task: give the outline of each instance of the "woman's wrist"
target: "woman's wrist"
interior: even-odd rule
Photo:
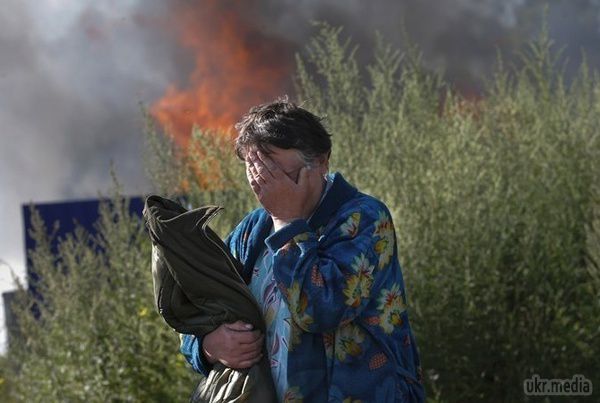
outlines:
[[[211,354],[207,350],[205,347],[205,342],[208,336],[207,334],[202,340],[201,352],[203,360],[209,364],[212,365],[216,363],[217,359]]]

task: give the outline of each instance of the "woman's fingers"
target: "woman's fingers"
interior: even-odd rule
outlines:
[[[258,330],[254,329],[252,325],[241,321],[235,321],[237,322],[220,325],[215,331],[211,332],[204,337],[202,343],[202,350],[204,354],[210,362],[216,362],[218,361],[231,368],[247,368],[255,364],[262,358],[262,354],[264,343],[264,335]]]
[[[260,191],[260,185],[256,179],[250,167],[251,164],[247,162],[246,165],[246,175],[251,188],[257,196]]]
[[[317,189],[321,185],[322,177],[320,170],[316,167],[311,167],[305,166],[301,168],[299,173],[298,186],[306,188],[311,193],[313,189]]]
[[[257,346],[261,347],[264,340],[264,336],[260,330],[252,330],[253,326],[249,324],[242,321],[238,321],[231,324],[225,324],[225,326],[228,330],[233,341],[238,344],[243,351],[248,351],[255,348]]]
[[[251,367],[256,364],[262,359],[263,355],[261,353],[260,355],[254,358],[249,360],[245,360],[239,363],[238,369],[245,369]]]
[[[250,174],[253,179],[259,186],[263,185],[267,182],[266,179],[267,178],[263,172],[262,176],[261,174],[257,168],[256,164],[252,163],[254,162],[248,162],[248,167]]]
[[[264,154],[260,151],[256,151],[256,161],[259,166],[261,165],[265,167],[269,172],[272,177],[277,178],[282,172],[278,165],[268,156]]]
[[[243,360],[247,360],[252,359],[261,354],[263,350],[262,349],[261,347],[257,348],[254,348],[250,350],[244,351],[239,351],[237,355],[240,361]]]
[[[242,345],[248,345],[256,343],[260,338],[262,335],[260,331],[258,330],[254,330],[256,331],[248,332],[243,332],[236,335],[236,340]]]
[[[234,353],[232,350],[232,355],[228,361],[230,367],[242,369],[247,368],[253,365],[259,361],[263,356],[262,348],[264,337],[260,336],[256,343],[244,345],[238,345]]]
[[[254,352],[244,354],[239,356],[239,362],[241,362],[259,360],[263,355],[262,351],[258,350],[260,351],[252,351]]]
[[[253,171],[256,175],[266,181],[273,179],[273,175],[270,170],[267,166],[258,156],[255,152],[250,152],[250,160]]]
[[[301,167],[298,176],[298,183],[297,181],[298,186],[306,185],[308,182],[310,173],[310,169],[306,166],[302,166],[304,167]]]
[[[240,354],[244,354],[253,352],[254,351],[259,351],[262,349],[264,342],[264,337],[260,336],[257,340],[252,343],[244,344],[239,344],[238,348],[236,349],[238,350]]]
[[[228,323],[224,325],[227,329],[239,331],[248,331],[253,329],[253,325],[246,323],[242,321],[237,321],[233,323]]]
[[[235,353],[235,357],[231,358],[232,367],[241,369],[250,367],[260,361],[263,356],[262,347],[264,339],[264,336],[260,336],[258,340],[254,343],[245,345],[239,345],[239,347]]]

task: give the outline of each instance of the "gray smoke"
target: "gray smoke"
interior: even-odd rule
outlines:
[[[272,10],[270,29],[299,43],[304,43],[312,31],[306,20],[322,20],[345,27],[345,33],[353,38],[359,45],[359,55],[365,60],[369,58],[376,30],[383,34],[384,38],[400,49],[406,47],[404,31],[408,34],[409,40],[417,45],[423,53],[423,60],[426,66],[434,70],[443,70],[449,81],[465,89],[478,89],[496,63],[497,50],[501,51],[506,62],[519,62],[515,52],[522,49],[525,44],[539,35],[542,25],[545,7],[548,6],[547,21],[551,38],[555,41],[556,50],[565,46],[564,56],[570,60],[566,73],[571,74],[581,60],[581,50],[586,51],[591,66],[600,66],[600,0],[502,0],[407,0],[349,1],[331,0],[273,0],[262,2],[265,10]]]
[[[139,194],[151,188],[143,174],[142,153],[143,134],[139,102],[150,104],[161,96],[170,82],[184,86],[193,65],[193,56],[178,44],[176,36],[164,22],[176,0],[127,0],[62,2],[58,0],[4,0],[0,12],[0,220],[3,226],[0,237],[0,257],[21,272],[24,260],[20,211],[21,203],[97,196],[98,189],[105,192],[112,186],[109,172],[110,160],[114,161],[118,177],[129,194]],[[409,36],[423,50],[425,63],[432,69],[444,68],[448,78],[459,86],[477,87],[490,70],[498,48],[508,55],[539,32],[545,0],[373,0],[267,0],[240,2],[222,1],[244,14],[249,24],[254,24],[266,34],[286,39],[299,49],[315,31],[309,20],[321,20],[346,27],[345,32],[361,45],[361,58],[367,58],[375,29],[379,31],[392,43],[402,48],[403,23]],[[582,48],[586,50],[591,65],[599,67],[600,0],[557,0],[550,2],[548,17],[550,33],[559,46],[568,44],[567,55],[576,65]]]
[[[137,2],[106,2],[104,8],[90,1],[64,7],[59,1],[35,1],[6,0],[0,9],[0,218],[3,229],[0,236],[0,257],[22,275],[24,259],[22,224],[20,207],[22,203],[79,198],[96,197],[98,191],[108,192],[111,186],[110,163],[114,161],[115,168],[128,193],[139,193],[148,188],[141,161],[142,126],[139,102],[151,102],[162,94],[167,83],[181,75],[182,52],[173,46],[172,38],[160,30],[159,17],[167,12],[162,2],[144,1],[143,11]]]

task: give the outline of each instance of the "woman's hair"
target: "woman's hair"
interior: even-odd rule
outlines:
[[[235,126],[238,132],[235,142],[235,151],[238,158],[244,160],[247,147],[254,146],[266,154],[270,154],[269,145],[285,149],[294,149],[298,150],[306,162],[312,162],[315,158],[327,154],[328,158],[331,151],[331,144],[330,135],[321,123],[322,119],[291,102],[286,97],[272,102],[253,107]]]

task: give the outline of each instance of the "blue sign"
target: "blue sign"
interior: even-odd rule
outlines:
[[[92,235],[97,233],[95,224],[99,218],[100,199],[90,199],[92,200],[71,201],[47,203],[36,203],[22,206],[25,240],[25,250],[26,256],[29,291],[33,293],[41,299],[44,299],[35,291],[35,283],[38,278],[32,267],[27,251],[35,248],[35,240],[31,237],[32,225],[32,213],[34,209],[39,212],[49,236],[54,230],[54,225],[57,221],[59,226],[51,241],[51,251],[56,254],[60,239],[64,239],[66,235],[73,232],[78,225],[83,228]],[[142,197],[131,197],[129,200],[129,209],[130,213],[135,214],[141,217],[144,204]]]

